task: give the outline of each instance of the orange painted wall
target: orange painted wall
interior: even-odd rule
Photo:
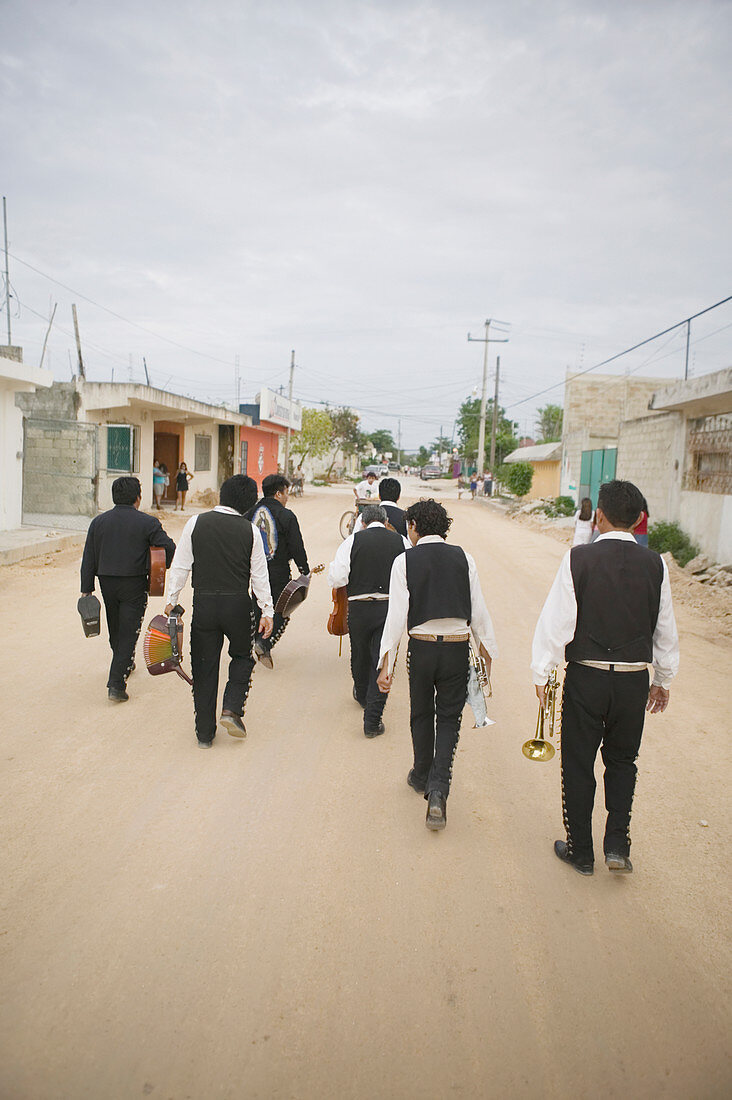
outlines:
[[[245,473],[256,480],[260,488],[264,477],[278,472],[278,462],[279,440],[283,432],[270,428],[265,424],[256,427],[240,426],[240,445],[239,452],[235,458],[235,469],[237,473]],[[240,465],[242,440],[248,443],[246,471]],[[262,466],[260,470],[260,457]]]

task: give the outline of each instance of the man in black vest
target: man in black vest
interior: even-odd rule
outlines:
[[[446,802],[450,789],[453,759],[457,747],[462,710],[466,703],[469,668],[469,640],[471,632],[489,673],[497,648],[491,619],[485,604],[473,558],[459,546],[448,546],[445,541],[452,521],[440,504],[430,498],[412,505],[406,512],[408,535],[413,547],[393,563],[389,591],[389,609],[380,645],[378,686],[383,693],[390,690],[397,647],[406,626],[409,634],[408,663],[410,695],[410,720],[415,763],[407,778],[408,784],[427,798],[426,826],[433,831],[446,826]]]
[[[211,511],[193,517],[187,522],[170,569],[167,614],[177,600],[192,568],[193,610],[191,629],[191,662],[197,739],[201,748],[211,747],[215,734],[220,655],[224,637],[228,638],[230,660],[228,681],[224,692],[220,724],[230,735],[242,738],[247,734],[242,718],[254,664],[252,656],[253,631],[251,587],[262,610],[258,629],[265,638],[271,633],[273,613],[265,555],[259,533],[245,515],[256,499],[257,487],[252,478],[236,474],[221,485],[220,504]]]
[[[267,562],[272,600],[275,605],[285,585],[291,580],[290,560],[294,560],[302,575],[310,572],[297,516],[287,508],[290,482],[282,473],[265,476],[262,483],[262,497],[246,515],[260,531]],[[290,621],[276,611],[271,636],[262,635],[256,639],[254,649],[258,660],[267,668],[273,669],[271,650],[281,637]],[[255,598],[254,605],[255,619],[262,612]]]
[[[141,485],[135,476],[118,477],[112,484],[113,508],[94,518],[89,526],[81,565],[81,595],[90,595],[94,589],[94,578],[98,576],[106,611],[110,645],[113,655],[108,678],[108,698],[115,703],[127,701],[126,681],[134,666],[134,652],[147,602],[150,547],[162,547],[166,552],[166,566],[170,566],[175,550],[175,543],[167,536],[158,519],[140,511]]]
[[[611,872],[631,873],[629,829],[638,755],[646,710],[660,714],[668,705],[670,681],[677,674],[679,661],[678,638],[666,564],[658,554],[636,543],[632,530],[642,517],[643,495],[631,482],[615,480],[600,487],[595,521],[600,534],[594,543],[573,547],[565,556],[536,626],[532,652],[532,669],[538,698],[543,706],[548,673],[564,659],[568,660],[562,701],[561,764],[566,841],[555,841],[555,854],[584,876],[593,874],[594,860],[591,823],[595,789],[594,762],[600,746],[605,766],[604,782],[607,818],[604,842],[605,863]],[[655,669],[650,692],[647,665]]]
[[[401,492],[401,484],[397,479],[386,477],[379,483],[378,490],[380,502],[386,513],[388,523],[393,527],[396,532],[406,538],[407,534],[405,512],[397,505]],[[354,532],[361,530],[366,526],[360,514],[354,525]]]
[[[364,735],[372,739],[385,731],[382,717],[387,695],[379,690],[377,683],[379,645],[388,607],[388,592],[392,563],[410,544],[400,535],[385,528],[387,517],[384,507],[369,504],[362,510],[364,529],[353,533],[339,547],[329,569],[329,583],[332,588],[348,587],[348,617],[354,697],[364,710]]]

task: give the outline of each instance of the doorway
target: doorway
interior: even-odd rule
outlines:
[[[165,489],[162,499],[174,503],[176,499],[176,491],[175,487],[176,475],[179,463],[179,456],[180,438],[178,434],[163,432],[154,432],[154,459],[167,467],[169,482]]]
[[[234,471],[234,425],[220,425],[218,429],[219,440],[218,438],[218,483],[219,487],[227,479],[233,475]]]

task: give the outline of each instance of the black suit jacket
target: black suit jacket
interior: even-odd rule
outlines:
[[[301,573],[309,573],[309,566],[302,536],[296,515],[273,497],[262,497],[254,508],[245,514],[250,521],[260,505],[265,505],[270,511],[277,527],[278,537],[278,545],[273,557],[268,563],[273,598],[277,600],[274,590],[278,584],[280,592],[282,587],[290,578],[290,560],[294,560]]]
[[[81,565],[81,591],[85,593],[94,591],[94,576],[146,576],[149,568],[149,550],[151,546],[162,547],[166,553],[166,567],[170,566],[175,550],[175,543],[164,531],[158,519],[138,510],[132,505],[117,505],[110,510],[94,518],[89,526]]]

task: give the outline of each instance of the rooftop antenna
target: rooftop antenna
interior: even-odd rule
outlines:
[[[3,211],[4,233],[5,263],[6,312],[7,320],[7,342],[10,347],[12,343],[11,336],[10,301],[10,290],[8,260],[8,245],[7,226],[6,203],[6,197],[3,195]]]

